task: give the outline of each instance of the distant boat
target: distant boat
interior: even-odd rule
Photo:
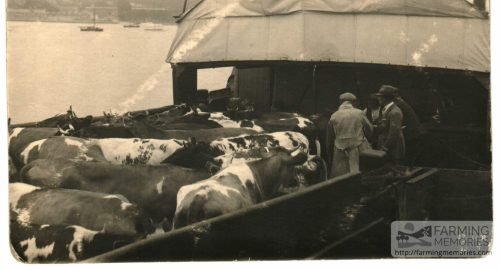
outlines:
[[[123,25],[124,28],[139,28],[140,26],[140,24],[138,23],[131,23]]]
[[[154,25],[149,25],[144,28],[145,31],[163,31],[163,26],[160,24],[152,24]]]
[[[93,22],[92,26],[84,26],[80,27],[80,31],[87,31],[98,32],[102,32],[103,30],[103,28],[97,27],[95,23],[96,19],[95,9],[95,5],[93,8]]]

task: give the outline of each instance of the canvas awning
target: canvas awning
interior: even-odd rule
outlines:
[[[490,71],[489,19],[473,6],[464,0],[288,0],[276,1],[254,0],[206,0],[201,2],[181,18],[178,23],[178,30],[166,60],[172,64],[189,63],[248,61],[295,61],[365,63],[429,67],[486,72]]]

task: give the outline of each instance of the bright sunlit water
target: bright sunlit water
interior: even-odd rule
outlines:
[[[81,117],[88,114],[99,115],[104,111],[122,112],[150,108],[172,104],[172,78],[170,65],[165,60],[176,31],[176,25],[163,25],[163,31],[146,31],[142,28],[124,28],[119,24],[111,24],[99,25],[104,28],[104,32],[81,32],[78,24],[65,23],[7,22],[7,77],[9,116],[13,123],[19,123],[42,120],[59,113],[63,113],[72,105],[76,113]],[[225,87],[231,68],[205,70],[199,73],[198,88],[217,89]]]

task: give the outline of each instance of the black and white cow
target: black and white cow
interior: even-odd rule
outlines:
[[[93,121],[93,117],[89,115],[83,118],[78,118],[75,112],[73,110],[71,105],[65,114],[59,114],[55,116],[45,119],[36,123],[37,127],[60,128],[64,130],[70,129],[73,130],[77,130],[84,126],[88,126]]]
[[[287,150],[280,148],[279,151],[270,152],[268,156],[263,159],[247,163],[243,163],[236,165],[232,165],[214,175],[210,178],[193,184],[182,187],[179,191],[177,197],[177,206],[174,221],[174,227],[178,228],[209,218],[232,212],[269,199],[277,195],[282,188],[297,185],[301,179],[300,174],[296,167],[302,165],[307,159],[307,155],[298,149],[290,154]]]
[[[122,126],[100,126],[92,125],[90,126],[84,127],[71,133],[71,136],[85,138],[129,138],[142,137],[135,134],[130,127]]]
[[[167,121],[159,122],[162,123],[156,126],[166,130],[185,130],[204,129],[219,128],[223,127],[223,126],[214,121],[209,119],[210,115],[209,113],[204,113],[197,109],[190,108],[184,115],[171,118]]]
[[[279,112],[269,112],[261,115],[253,121],[264,129],[269,132],[288,131],[292,131],[299,132],[303,134],[308,138],[310,145],[311,149],[311,153],[321,155],[321,149],[318,129],[313,121],[297,113]]]
[[[144,165],[131,166],[98,162],[91,162],[57,159],[38,159],[25,166],[21,172],[22,181],[29,184],[42,187],[75,189],[112,194],[121,194],[129,200],[144,209],[147,215],[151,217],[156,224],[162,221],[171,222],[175,213],[177,192],[181,187],[211,177],[210,173],[206,170],[189,169],[169,164],[165,164],[156,166]]]
[[[257,132],[264,132],[264,129],[253,122],[248,120],[242,121],[237,121],[232,119],[220,112],[204,112],[197,108],[191,108],[182,115],[168,116],[165,120],[165,116],[160,115],[152,116],[148,116],[149,121],[156,118],[158,120],[151,122],[155,125],[165,130],[188,130],[201,129],[222,128],[220,127],[229,128],[243,128],[255,130]]]
[[[260,133],[266,131],[271,131],[272,133],[272,130],[266,130],[262,127],[257,124],[253,121],[249,120],[234,120],[220,112],[212,112],[211,114],[210,112],[210,116],[208,119],[217,123],[223,127],[226,128],[243,128],[255,130],[255,131]]]
[[[103,253],[120,247],[144,238],[140,235],[133,235],[113,234],[87,229],[83,227],[74,225],[51,225],[47,224],[41,225],[25,225],[15,222],[11,222],[10,227],[10,240],[13,250],[13,254],[18,260],[29,263],[56,263],[75,262],[96,256]]]
[[[211,148],[219,151],[220,153],[225,154],[248,150],[268,147],[271,148],[281,147],[287,150],[294,150],[300,147],[303,152],[308,153],[309,151],[309,143],[306,137],[300,133],[296,132],[287,131],[285,132],[266,133],[253,135],[244,135],[235,137],[225,138],[215,140],[210,143]]]
[[[143,211],[122,196],[68,189],[44,189],[23,183],[11,183],[9,186],[9,200],[11,220],[25,225],[34,224],[44,224],[77,225],[93,230],[102,231],[117,234],[145,234],[153,232],[154,228],[149,217],[144,214]]]
[[[174,139],[189,140],[190,138],[194,138],[198,141],[207,143],[221,138],[232,137],[243,135],[250,135],[255,134],[258,132],[252,129],[242,128],[219,128],[203,129],[181,130],[163,130],[156,127],[152,126],[144,121],[136,121],[131,129],[135,136],[140,138],[163,139]]]
[[[178,151],[165,160],[165,162],[187,167],[195,167],[200,168],[205,167],[209,164],[216,164],[219,162],[214,162],[214,158],[225,155],[237,153],[242,153],[266,148],[270,149],[280,147],[284,148],[291,152],[299,147],[305,153],[309,153],[309,144],[307,138],[299,132],[276,132],[274,133],[265,133],[250,135],[243,135],[235,137],[224,138],[215,140],[209,143],[199,142],[190,142],[182,149]]]
[[[107,138],[103,139],[90,139],[91,144],[96,145],[99,147],[103,154],[105,159],[116,164],[121,164],[134,165],[138,164],[159,165],[166,159],[177,151],[184,148],[187,142],[188,141],[173,139],[166,140],[131,138],[133,139],[112,138]]]
[[[136,138],[129,139],[117,138],[95,139],[85,139],[73,137],[52,137],[30,143],[20,154],[18,158],[24,165],[34,160],[43,158],[56,159],[76,159],[90,161],[107,161],[117,164],[126,164],[130,165],[143,164],[158,165],[171,155],[180,149],[188,142],[180,140],[173,140],[142,139]]]

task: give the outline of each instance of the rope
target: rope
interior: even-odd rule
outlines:
[[[457,151],[451,147],[445,142],[438,138],[434,138],[435,140],[443,146],[451,153],[457,156],[463,160],[475,165],[478,166],[489,169],[491,169],[491,166],[480,162],[473,159]],[[418,154],[413,160],[412,165],[418,158]]]
[[[455,150],[449,146],[444,142],[440,140],[439,140],[450,152],[463,159],[464,160],[479,166],[484,167],[490,169],[490,165],[484,164],[475,160],[474,160],[459,152]]]
[[[324,170],[324,181],[328,180],[328,168],[326,162],[323,158],[320,158],[322,162]]]

